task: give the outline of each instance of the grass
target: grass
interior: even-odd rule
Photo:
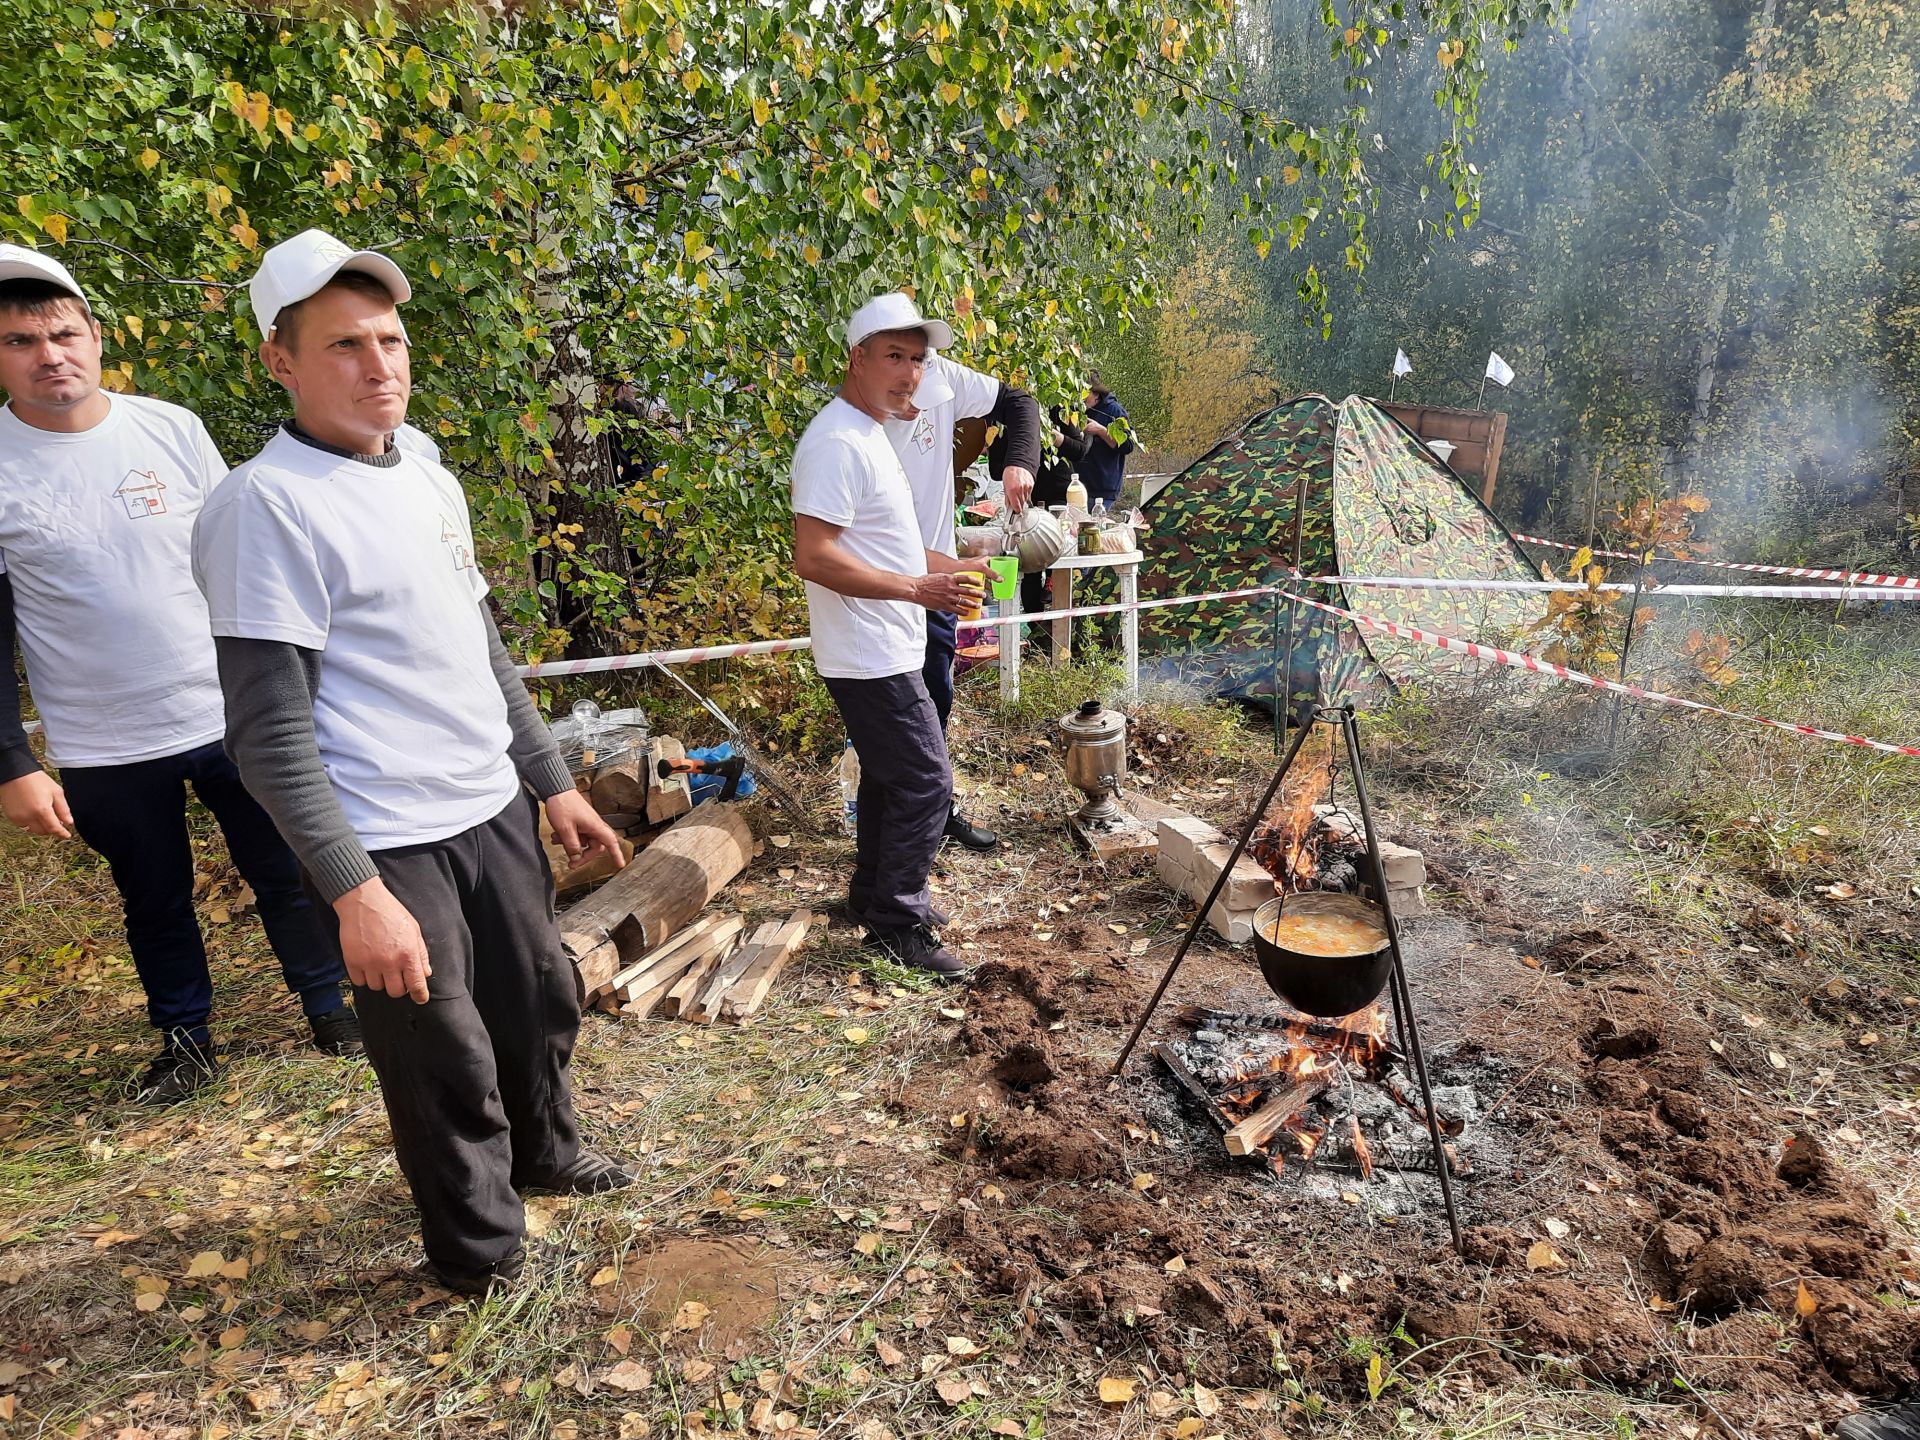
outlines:
[[[210,926],[227,1075],[211,1092],[164,1113],[129,1108],[120,1091],[151,1045],[103,868],[83,851],[0,833],[0,1327],[0,1384],[19,1434],[573,1436],[747,1433],[976,1437],[984,1434],[1162,1436],[1197,1418],[1203,1435],[1269,1433],[1277,1423],[1325,1437],[1614,1437],[1673,1432],[1674,1408],[1591,1391],[1552,1366],[1488,1391],[1467,1362],[1492,1341],[1466,1335],[1429,1352],[1416,1376],[1404,1340],[1362,1336],[1383,1358],[1377,1396],[1333,1404],[1295,1375],[1208,1400],[1169,1380],[1121,1408],[1088,1398],[1111,1358],[1027,1336],[1022,1316],[973,1295],[926,1227],[963,1197],[940,1147],[944,1122],[897,1103],[914,1083],[952,1061],[940,1035],[952,994],[870,962],[841,931],[816,939],[760,1024],[707,1030],[587,1017],[575,1073],[589,1138],[641,1165],[635,1190],[592,1200],[535,1202],[538,1250],[526,1284],[480,1305],[447,1305],[409,1274],[418,1246],[369,1072],[315,1056],[254,922]],[[1740,725],[1630,709],[1615,756],[1594,768],[1607,703],[1499,676],[1461,693],[1401,696],[1361,722],[1378,801],[1397,823],[1510,874],[1512,887],[1656,952],[1677,1004],[1716,1015],[1756,1074],[1862,1136],[1847,1158],[1903,1217],[1920,1209],[1910,1160],[1920,1076],[1912,1067],[1913,886],[1920,765]],[[1054,895],[1100,893],[1144,935],[1173,931],[1181,916],[1149,876],[1106,872],[1069,848],[1056,821],[1076,801],[1059,782],[1053,723],[1088,697],[1119,698],[1116,668],[1027,668],[1020,705],[1001,709],[989,674],[964,680],[956,744],[974,806],[1009,833],[1006,854],[963,870],[946,897],[973,924],[1022,920]],[[1896,617],[1807,616],[1747,645],[1721,703],[1904,740],[1920,640]],[[688,1380],[688,1339],[607,1275],[662,1244],[730,1235],[761,1245],[786,1284],[774,1323]],[[1131,749],[1146,789],[1223,819],[1252,800],[1272,764],[1270,731],[1234,710],[1171,693],[1132,706]],[[756,919],[836,898],[843,850],[799,836],[729,895]],[[801,670],[765,697],[795,783],[829,814],[837,748]],[[604,689],[607,700],[650,694],[657,725],[708,740],[712,728],[667,691]],[[964,1332],[985,1352],[925,1368],[882,1363],[880,1341],[920,1353]],[[606,1377],[623,1357],[653,1371],[645,1390],[620,1391]],[[217,887],[229,869],[205,827],[202,864]],[[951,1405],[936,1386],[976,1378],[987,1393]],[[189,1276],[204,1251],[245,1274]],[[1802,1000],[1838,978],[1849,998],[1820,1007]],[[748,667],[708,677],[720,692],[745,691]],[[139,1288],[163,1282],[161,1304],[136,1310]],[[1645,651],[1658,667],[1684,634]]]

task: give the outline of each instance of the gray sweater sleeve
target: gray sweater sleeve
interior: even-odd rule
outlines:
[[[247,790],[266,811],[327,902],[378,876],[374,863],[347,820],[322,763],[314,734],[313,709],[322,660],[320,652],[280,641],[215,636],[219,675],[226,709],[225,749],[239,770]]]
[[[40,770],[40,766],[31,748],[21,716],[18,674],[15,661],[16,634],[11,580],[6,572],[0,570],[0,785]]]
[[[506,702],[511,733],[509,755],[521,780],[542,800],[574,789],[572,774],[516,670],[515,664],[483,602],[481,607],[487,633],[492,670]]]

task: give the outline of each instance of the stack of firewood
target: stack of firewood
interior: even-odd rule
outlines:
[[[659,759],[685,759],[685,747],[672,736],[654,737],[650,755],[644,751],[635,757],[575,774],[575,785],[623,840],[623,855],[629,860],[654,837],[694,808],[688,779],[684,774],[661,779],[652,764]],[[608,879],[616,869],[604,854],[578,867],[572,866],[541,815],[541,839],[548,852],[558,894],[564,898],[586,890]]]
[[[707,914],[614,975],[596,1004],[613,1014],[670,1018],[707,1025],[719,1018],[738,1023],[757,1012],[784,966],[799,947],[813,923],[811,912],[800,910],[784,922],[767,921],[742,942],[745,921],[738,913]]]

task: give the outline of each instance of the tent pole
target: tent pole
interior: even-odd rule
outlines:
[[[1286,607],[1286,638],[1283,666],[1275,672],[1274,689],[1277,716],[1274,740],[1275,754],[1279,753],[1284,744],[1286,732],[1291,723],[1291,686],[1298,608],[1289,598]],[[1307,471],[1302,467],[1297,478],[1294,502],[1290,582],[1299,574],[1302,559],[1307,481]],[[1277,590],[1274,599],[1277,620],[1282,593]]]

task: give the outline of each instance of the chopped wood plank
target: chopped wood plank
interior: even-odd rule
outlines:
[[[725,963],[734,952],[739,933],[737,929],[717,945],[703,947],[704,953],[696,959],[661,999],[657,1012],[662,1018],[677,1018],[685,1012],[719,966]]]
[[[1332,1083],[1333,1073],[1329,1071],[1307,1075],[1277,1090],[1253,1113],[1225,1133],[1224,1142],[1229,1154],[1244,1157],[1264,1148],[1285,1123]]]
[[[744,919],[736,913],[715,913],[702,918],[621,972],[610,983],[608,990],[622,1000],[628,1000],[641,991],[653,988],[659,979],[669,971],[677,977],[719,945],[733,939],[744,926]]]
[[[758,926],[749,938],[719,966],[711,972],[692,1000],[681,1007],[680,1017],[707,1024],[717,1011],[722,997],[756,959],[761,948],[776,938],[782,927],[781,921],[767,921]]]
[[[753,1015],[764,1001],[778,975],[804,940],[811,927],[813,918],[810,912],[800,911],[783,926],[778,937],[760,950],[752,965],[722,1000],[718,1013],[730,1021],[737,1022]]]
[[[803,938],[812,922],[811,912],[802,909],[784,922],[770,922],[756,931],[754,945],[735,956],[724,974],[717,974],[701,992],[692,1013],[685,1017],[698,1023],[709,1023],[722,1016],[728,995],[750,975],[757,973],[754,967],[777,951],[784,949],[789,952]]]

